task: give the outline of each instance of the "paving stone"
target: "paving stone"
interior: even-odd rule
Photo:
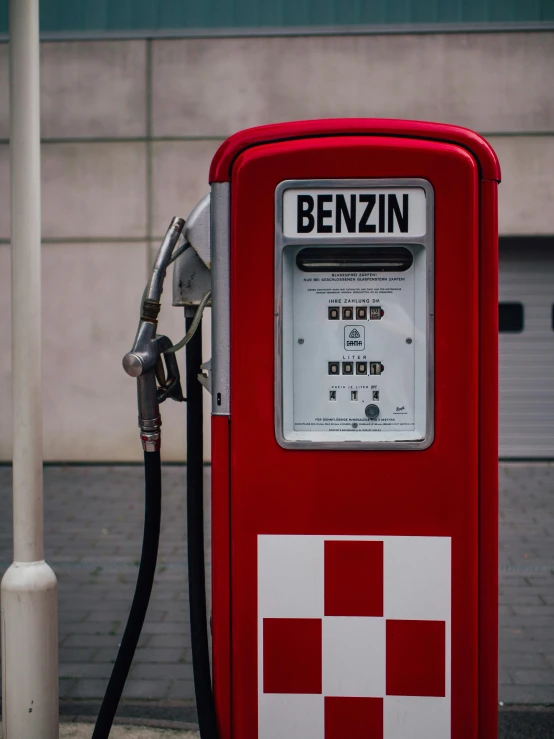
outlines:
[[[549,685],[554,686],[554,670],[550,670],[546,671],[542,670],[522,669],[511,669],[510,671],[514,684],[521,685]],[[551,697],[554,702],[554,691],[553,689]]]
[[[97,678],[108,679],[111,673],[112,665],[105,663],[92,663],[87,662],[73,663],[64,661],[59,664],[59,674],[60,678]]]
[[[191,680],[176,680],[172,682],[168,697],[168,698],[172,700],[186,701],[195,700],[195,695],[194,682]]]
[[[182,633],[174,634],[155,634],[150,636],[148,644],[149,647],[158,648],[169,648],[182,649],[190,644],[190,636],[183,631]]]
[[[72,678],[66,679],[60,677],[59,684],[59,696],[60,700],[67,699],[70,695],[75,686],[78,681]]]
[[[187,649],[165,648],[152,648],[147,646],[136,650],[134,661],[136,663],[158,663],[164,665],[169,665],[179,663],[191,662]],[[94,661],[98,662],[113,661],[114,657],[113,652],[108,649],[100,649],[95,652]]]
[[[510,672],[506,669],[499,669],[499,677],[498,675],[500,685],[507,684],[513,684],[513,681]]]
[[[552,669],[551,661],[548,659],[548,655],[539,654],[535,652],[531,653],[511,652],[503,651],[501,654],[501,660],[503,668],[507,670],[511,668],[522,669],[548,670]]]
[[[103,634],[89,634],[83,635],[81,634],[75,635],[68,634],[64,636],[60,635],[60,645],[64,647],[76,647],[80,648],[87,647],[111,647],[116,652],[120,642],[120,638],[117,636],[111,636]]]
[[[554,620],[554,607],[546,606],[519,606],[512,606],[512,610],[515,616],[529,617],[532,618],[536,616],[541,617],[547,617]]]
[[[134,679],[151,679],[170,678],[175,680],[184,679],[193,680],[192,664],[176,663],[171,664],[165,663],[142,663],[138,660],[131,669],[130,677]]]
[[[64,662],[71,663],[87,663],[92,662],[99,649],[95,648],[72,648],[60,647],[60,664]]]
[[[108,681],[107,679],[99,679],[85,678],[83,679],[75,680],[71,689],[66,694],[65,698],[95,700],[101,700],[105,693]]]
[[[541,704],[550,705],[554,704],[554,692],[551,685],[540,684],[536,685],[502,685],[500,692],[500,701],[504,704],[528,704],[537,705]]]
[[[101,622],[93,619],[88,622],[77,623],[67,622],[61,623],[60,635],[67,633],[77,635],[115,635],[123,631],[123,627],[121,621]]]
[[[178,634],[180,635],[185,634],[190,635],[190,624],[185,622],[180,622],[164,621],[154,622],[150,621],[149,623],[145,623],[143,630],[143,633],[156,635],[161,634],[171,635],[172,634]]]
[[[134,679],[130,677],[127,682],[123,694],[123,698],[130,699],[145,699],[150,700],[167,698],[170,690],[171,681],[163,678],[149,679]]]

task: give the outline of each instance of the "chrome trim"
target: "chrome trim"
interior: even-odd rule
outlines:
[[[434,438],[434,191],[430,182],[420,178],[394,178],[382,179],[284,180],[275,189],[275,234],[274,257],[275,263],[274,300],[274,403],[275,435],[278,444],[285,449],[386,450],[423,450],[432,445]],[[283,233],[283,192],[288,189],[329,188],[361,188],[366,187],[420,187],[426,191],[426,219],[427,227],[425,236],[420,238],[397,236],[385,239],[387,244],[424,244],[426,251],[427,281],[427,397],[425,437],[421,440],[392,442],[388,441],[380,442],[353,441],[345,442],[325,442],[289,441],[284,438],[283,427],[283,355],[282,338],[283,270],[283,248],[290,244],[299,246],[343,244],[354,245],[359,244],[384,243],[383,236],[378,234],[352,237],[326,237],[324,241],[320,238],[285,237]]]
[[[212,360],[213,364],[212,383],[212,415],[230,415],[230,183],[212,183],[211,231],[212,279]]]
[[[209,270],[211,267],[211,241],[210,236],[211,222],[210,224],[211,215],[210,204],[211,198],[210,194],[206,194],[193,209],[186,220],[183,231],[184,239],[189,242]]]

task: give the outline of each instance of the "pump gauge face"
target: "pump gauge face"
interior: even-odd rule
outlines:
[[[420,180],[300,181],[281,183],[276,192],[276,363],[276,438],[286,448],[426,448],[432,441],[433,417],[432,391],[433,349],[432,269],[433,265],[433,190],[428,182]]]

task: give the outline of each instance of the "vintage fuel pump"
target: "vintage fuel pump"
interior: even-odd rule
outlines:
[[[183,250],[174,267],[173,303],[186,309],[189,339],[200,324],[201,309],[211,298],[213,355],[200,374],[200,381],[212,391],[213,704],[207,646],[200,516],[190,521],[189,552],[195,574],[190,594],[201,736],[235,739],[491,739],[497,735],[497,193],[500,172],[496,156],[485,140],[464,128],[419,122],[353,119],[280,124],[243,131],[229,138],[217,152],[210,170],[211,193],[193,211],[182,231],[193,248]],[[143,443],[159,450],[156,400],[179,395],[173,364],[162,374],[159,359],[172,351],[169,343],[155,335],[155,278],[143,303],[143,326],[124,367],[139,380]],[[198,502],[200,486],[197,425],[202,422],[199,404],[188,430],[189,495]],[[196,352],[187,381],[188,402],[199,394],[200,355]],[[162,276],[177,240],[174,236],[159,269]]]

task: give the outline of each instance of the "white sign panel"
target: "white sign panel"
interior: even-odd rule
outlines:
[[[290,246],[293,268],[292,295],[286,297],[293,307],[292,367],[293,371],[293,431],[309,437],[316,432],[344,438],[403,439],[424,434],[424,428],[416,429],[416,392],[424,396],[424,389],[416,383],[416,350],[424,335],[425,312],[421,310],[421,299],[425,300],[425,291],[421,296],[416,310],[416,269],[424,270],[423,248],[415,246],[404,247],[415,259],[409,269],[401,272],[304,272],[296,266],[296,254],[305,247]],[[343,247],[326,246],[334,254]],[[336,309],[339,318],[332,318]]]
[[[300,238],[314,238],[378,236],[382,238],[410,237],[423,237],[426,233],[426,192],[420,187],[403,188],[287,189],[283,195],[283,231],[285,237]]]

